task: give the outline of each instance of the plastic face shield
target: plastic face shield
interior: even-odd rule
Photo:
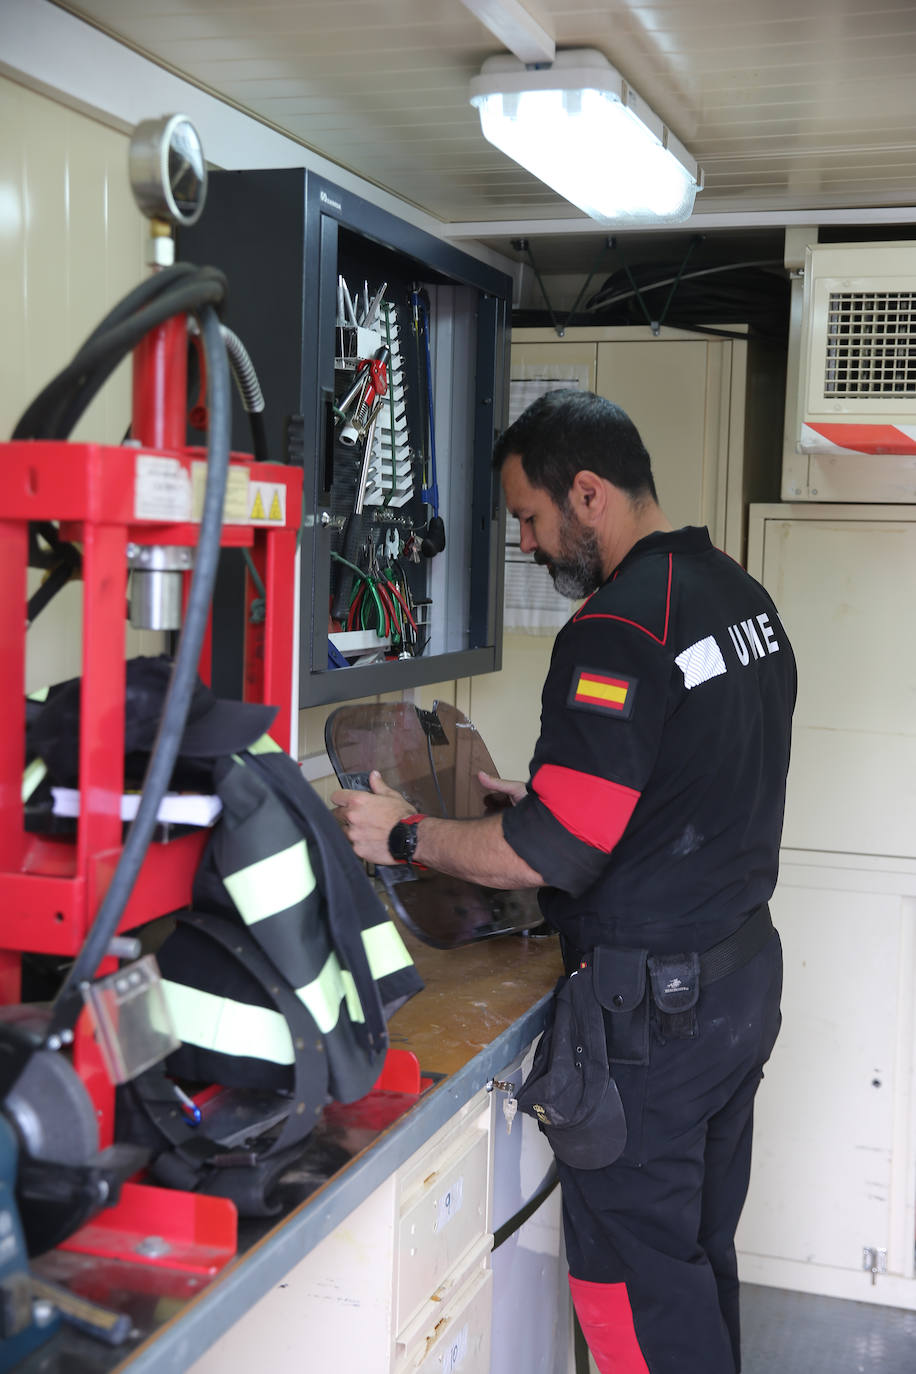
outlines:
[[[325,734],[327,751],[342,787],[368,789],[368,773],[377,768],[388,785],[401,792],[417,813],[454,819],[479,818],[493,809],[492,796],[478,782],[477,771],[498,774],[484,742],[469,719],[450,704],[437,702],[429,712],[407,703],[371,703],[340,707],[327,720]],[[502,891],[409,865],[378,866],[377,871],[397,915],[412,932],[429,945],[444,949],[501,934],[525,931],[542,925],[535,890]]]

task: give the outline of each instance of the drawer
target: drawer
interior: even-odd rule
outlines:
[[[428,1328],[419,1332],[404,1355],[394,1366],[395,1374],[489,1374],[490,1360],[493,1275],[489,1269],[475,1272],[455,1294],[453,1300],[444,1305]]]
[[[397,1176],[402,1212],[406,1201],[422,1187],[426,1178],[446,1157],[462,1151],[472,1138],[489,1131],[491,1093],[482,1091],[467,1103],[422,1145],[399,1169]]]
[[[395,1330],[398,1334],[456,1268],[460,1267],[470,1251],[487,1236],[490,1144],[488,1132],[472,1129],[461,1133],[437,1159],[424,1155],[426,1171],[422,1179],[414,1175],[414,1187],[403,1192],[397,1228]]]

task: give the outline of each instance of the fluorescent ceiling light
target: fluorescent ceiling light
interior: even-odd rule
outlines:
[[[692,213],[696,191],[702,187],[702,177],[693,158],[602,55],[594,49],[573,49],[558,53],[552,64],[527,67],[512,56],[502,55],[488,59],[471,83],[471,102],[479,111],[484,137],[594,219],[621,228],[682,222]]]

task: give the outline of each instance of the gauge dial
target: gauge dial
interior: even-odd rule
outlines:
[[[202,212],[206,195],[207,169],[198,132],[185,115],[176,114],[158,119],[142,121],[134,130],[129,149],[129,173],[135,198],[142,212],[150,218],[164,219],[182,227],[194,224]]]

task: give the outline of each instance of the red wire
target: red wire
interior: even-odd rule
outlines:
[[[385,584],[397,598],[401,605],[414,631],[418,633],[418,627],[405,599],[395,584],[391,582]]]
[[[349,608],[347,620],[347,627],[348,631],[354,629],[357,614],[365,588],[365,583],[361,582]]]
[[[380,581],[376,583],[376,587],[385,612],[385,635],[390,637],[392,621],[396,619],[393,606],[387,592],[387,586],[391,584],[385,584]]]

